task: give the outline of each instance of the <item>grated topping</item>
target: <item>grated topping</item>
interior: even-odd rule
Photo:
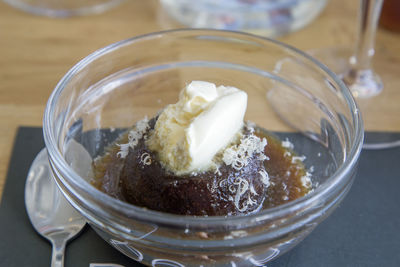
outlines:
[[[258,201],[253,200],[250,195],[249,193],[248,197],[247,204],[246,202],[247,206],[252,206],[258,203],[256,202]]]
[[[149,121],[147,116],[144,117],[144,118],[136,123],[136,131],[141,132],[143,134],[149,127]]]
[[[255,191],[254,186],[252,183],[250,186],[250,190],[251,194],[255,195],[256,196],[259,194]]]
[[[233,145],[227,148],[223,153],[222,159],[226,165],[231,165],[234,169],[239,170],[245,166],[249,163],[249,159],[255,154],[260,154],[258,158],[264,159],[268,159],[264,154],[264,149],[267,144],[267,140],[264,138],[262,139],[252,134],[240,139],[240,145]]]
[[[311,166],[309,169],[310,173],[313,173],[314,171],[314,166]]]
[[[282,147],[290,149],[293,149],[294,147],[293,143],[291,143],[288,139],[287,137],[283,142],[282,140],[282,144],[281,142]]]
[[[227,179],[224,179],[219,182],[219,187],[225,187],[227,183]]]
[[[306,156],[293,156],[291,161],[293,164],[297,162],[295,161],[299,161],[303,162],[306,158]]]
[[[303,186],[307,188],[311,188],[312,186],[311,177],[311,173],[307,172],[306,171],[306,175],[301,177],[301,181]]]
[[[239,203],[242,195],[249,189],[249,185],[248,181],[242,178],[239,177],[235,179],[233,184],[238,186],[235,189],[235,190],[236,194],[234,198],[234,203],[238,211],[243,212],[247,210],[248,206],[248,202],[244,203],[243,207],[241,209]]]
[[[290,157],[291,155],[292,154],[288,151],[285,151],[283,156],[286,157]]]
[[[145,152],[141,155],[140,160],[140,162],[146,165],[151,165],[152,161],[150,154],[146,152]]]
[[[120,147],[120,151],[116,154],[121,158],[125,158],[128,154],[129,150],[129,147],[133,149],[138,143],[141,138],[143,137],[144,133],[148,130],[149,126],[148,123],[149,121],[146,115],[142,120],[138,121],[135,126],[135,129],[131,130],[128,135],[128,143],[126,144],[119,144],[117,145]]]
[[[242,137],[239,142],[239,144],[232,145],[223,151],[222,160],[226,165],[230,166],[236,170],[240,170],[245,166],[249,164],[251,158],[256,154],[256,159],[260,161],[269,160],[269,159],[264,153],[264,149],[267,144],[267,138],[261,138],[253,134],[255,132],[253,128],[247,126],[250,134]],[[249,182],[239,177],[234,180],[233,184],[229,185],[228,189],[232,196],[229,196],[229,200],[233,201],[236,208],[239,212],[245,212],[249,207],[258,204],[252,197],[259,195],[254,188],[253,184],[249,184]],[[264,170],[260,172],[262,183],[267,187],[270,185],[268,173]],[[240,203],[243,196],[249,190],[247,197]]]
[[[244,212],[251,206],[257,205],[257,201],[252,198],[252,196],[257,196],[258,194],[255,190],[253,184],[249,184],[249,182],[241,177],[237,177],[233,182],[233,183],[229,185],[228,189],[232,195],[230,195],[228,199],[233,202],[236,208],[239,212]],[[244,194],[249,191],[247,198],[248,199],[244,199],[241,206],[240,202],[243,197]],[[221,181],[220,184],[221,186]]]
[[[254,132],[256,127],[257,127],[257,124],[249,120],[246,121],[246,126],[248,130],[252,133]]]
[[[222,174],[221,171],[220,171],[218,166],[217,165],[214,173],[218,175],[219,176],[223,175]]]
[[[270,158],[263,153],[260,153],[260,156],[259,154],[258,159],[259,161],[270,160]]]
[[[117,156],[121,158],[125,158],[128,154],[129,148],[129,143],[125,144],[116,144],[120,147],[120,151],[117,154]]]
[[[264,170],[263,170],[259,171],[259,172],[261,179],[262,183],[268,188],[269,187],[271,183],[270,182],[268,173]]]

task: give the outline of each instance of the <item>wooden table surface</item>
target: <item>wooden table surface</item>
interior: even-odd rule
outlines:
[[[77,62],[90,53],[111,43],[137,35],[170,28],[171,24],[166,22],[166,17],[160,8],[156,0],[130,0],[125,3],[102,14],[89,16],[64,19],[54,19],[31,15],[15,9],[0,1],[0,198],[5,182],[5,178],[16,131],[19,126],[41,126],[43,113],[47,99],[58,81]],[[294,33],[278,38],[280,40],[304,50],[341,46],[352,46],[355,40],[356,20],[358,1],[336,0],[331,0],[320,16],[308,26]],[[386,86],[400,90],[400,35],[379,28],[376,43],[376,55],[382,55],[385,60],[380,71],[398,69],[397,73],[386,77],[384,81]],[[370,127],[374,130],[385,130],[400,131],[400,123],[395,125],[386,122],[384,118],[376,118],[376,124]],[[399,107],[400,95],[396,98],[387,101],[391,102],[374,106],[378,109],[388,105]],[[395,116],[400,117],[400,112],[398,108]]]

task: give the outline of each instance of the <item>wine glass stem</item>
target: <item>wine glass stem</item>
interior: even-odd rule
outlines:
[[[373,72],[371,65],[371,61],[374,54],[374,44],[377,25],[381,10],[383,0],[360,0],[360,6],[358,26],[358,30],[356,46],[354,55],[349,59],[349,69],[343,76],[343,80],[348,86],[356,98],[369,98],[377,95],[383,90],[383,84],[379,76]]]
[[[371,60],[374,54],[374,45],[376,32],[378,21],[381,11],[383,0],[360,0],[360,11],[358,20],[358,32],[355,53],[350,62],[354,70],[367,70],[371,69]]]

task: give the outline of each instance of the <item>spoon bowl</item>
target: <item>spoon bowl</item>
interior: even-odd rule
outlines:
[[[30,221],[37,232],[51,242],[53,247],[52,258],[52,266],[63,266],[65,248],[67,241],[77,235],[82,229],[86,223],[85,219],[70,205],[60,192],[51,176],[52,174],[49,167],[47,153],[47,149],[42,149],[34,160],[29,170],[25,186],[25,205]]]

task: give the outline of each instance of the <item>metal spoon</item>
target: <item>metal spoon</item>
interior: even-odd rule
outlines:
[[[64,252],[67,241],[79,233],[82,229],[86,222],[82,216],[71,206],[60,192],[51,176],[46,149],[42,149],[33,161],[28,174],[25,186],[25,204],[28,215],[32,224],[37,232],[49,240],[52,244],[52,256],[51,267],[60,267],[64,266]]]

